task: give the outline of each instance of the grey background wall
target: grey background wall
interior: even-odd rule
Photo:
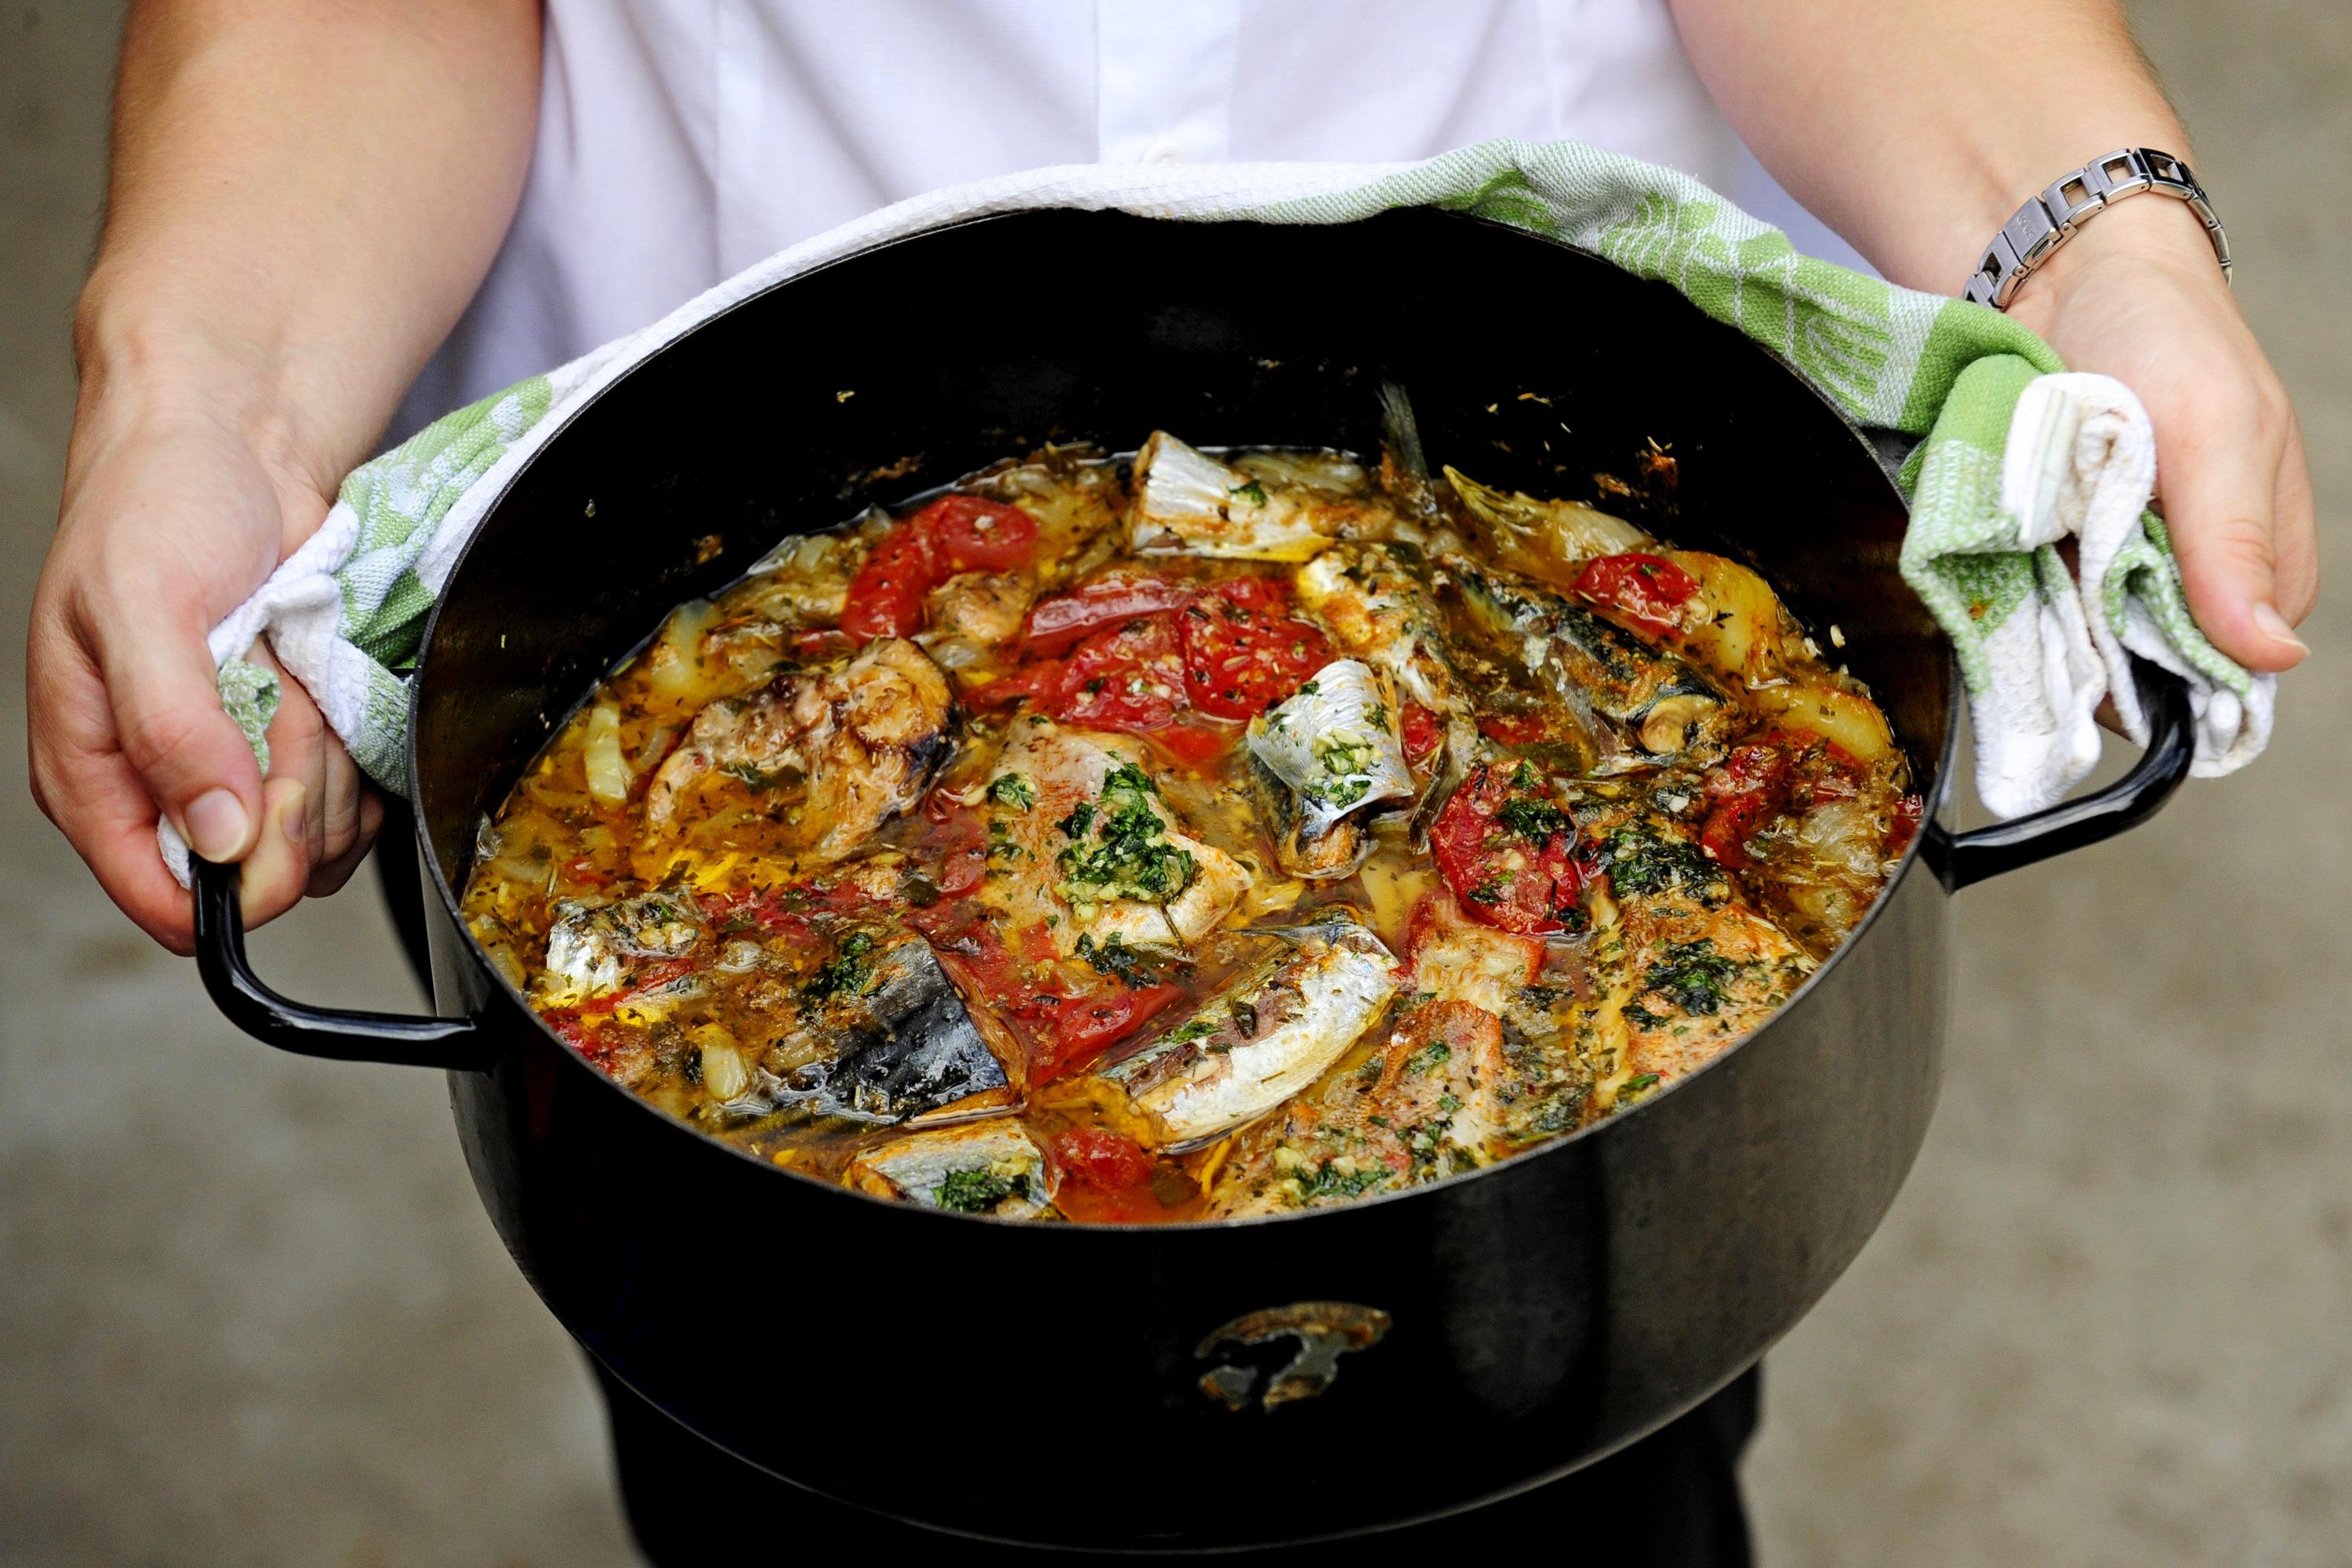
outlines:
[[[1766,1425],[1748,1473],[1765,1562],[1783,1568],[1985,1563],[2332,1565],[2352,1561],[2352,972],[2343,907],[2352,873],[2342,806],[2352,769],[2352,633],[2330,609],[2305,630],[2316,655],[2284,688],[2279,744],[2239,779],[2193,787],[2150,829],[1960,899],[1959,1003],[1940,1121],[1884,1233],[1769,1363]],[[472,1196],[436,1079],[283,1058],[233,1034],[205,1003],[193,974],[121,921],[16,783],[0,791],[0,1563],[622,1565],[633,1561],[609,1488],[596,1409],[577,1355],[506,1258]],[[2189,121],[2241,258],[2240,293],[2298,401],[2337,568],[2352,486],[2351,257],[2352,9],[2334,0],[2147,0],[2133,10]],[[23,730],[20,627],[56,509],[73,387],[66,323],[94,233],[116,7],[100,0],[0,5],[0,720],[16,749]],[[394,1008],[411,1001],[373,899],[352,895],[306,910],[256,941],[261,964],[321,999]]]

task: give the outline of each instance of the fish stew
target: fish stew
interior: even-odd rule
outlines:
[[[1863,917],[1920,820],[1903,756],[1866,689],[1834,668],[1755,572],[1721,555],[1678,550],[1605,511],[1315,451],[1204,452],[1160,432],[1127,460],[1062,450],[1003,464],[916,508],[790,542],[723,594],[687,604],[569,720],[482,831],[464,912],[491,960],[583,1058],[671,1115],[782,1165],[890,1199],[1009,1217],[1147,1223],[1274,1214],[1343,1202],[1475,1170],[1659,1094],[1762,1024]]]

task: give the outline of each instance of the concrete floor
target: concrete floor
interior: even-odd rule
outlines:
[[[1862,1261],[1772,1357],[1766,1426],[1748,1474],[1766,1563],[1780,1568],[1988,1563],[2333,1565],[2352,1558],[2352,1014],[2341,892],[2352,875],[2339,803],[2352,769],[2352,629],[2330,613],[2305,629],[2317,655],[2285,688],[2278,744],[2251,773],[2189,789],[2157,824],[2125,839],[1970,891],[1958,902],[1959,998],[1942,1113],[1910,1184]],[[204,1001],[191,968],[152,948],[111,910],[20,789],[0,790],[0,951],[9,984],[0,1035],[0,1560],[12,1564],[627,1564],[590,1386],[572,1349],[506,1258],[472,1196],[437,1081],[424,1074],[285,1058],[235,1035]],[[2352,315],[2341,280],[2352,243],[2342,171],[2352,166],[2352,9],[2330,0],[2156,1],[2134,8],[2190,123],[2242,260],[2240,292],[2299,404],[2333,546],[2352,487]],[[5,6],[0,26],[0,622],[19,627],[54,510],[72,392],[65,323],[93,233],[114,7],[77,0]],[[373,900],[360,895],[310,908],[256,941],[262,965],[317,999],[396,1008],[411,1001]],[[20,644],[10,632],[0,722],[22,733]]]

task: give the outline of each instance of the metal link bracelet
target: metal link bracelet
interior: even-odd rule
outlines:
[[[2123,149],[2104,155],[2066,174],[2020,207],[1984,252],[1978,270],[1968,279],[1962,293],[1970,301],[2005,310],[2024,280],[2095,214],[2111,203],[2151,190],[2186,201],[2203,223],[2227,282],[2233,265],[2225,233],[2205,193],[2187,165],[2170,154],[2150,149]]]

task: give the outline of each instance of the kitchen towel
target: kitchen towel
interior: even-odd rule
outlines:
[[[2090,714],[2109,693],[2134,739],[2147,738],[2124,654],[2143,652],[2189,680],[2200,721],[2194,773],[2215,777],[2248,762],[2267,742],[2275,677],[2251,675],[2212,647],[2189,618],[2162,523],[2145,510],[2154,479],[2147,417],[2126,389],[2103,378],[2071,376],[2033,333],[1990,309],[1904,289],[1796,252],[1785,236],[1683,174],[1575,143],[1496,141],[1405,164],[1082,165],[1044,169],[950,187],[895,205],[782,251],[707,291],[653,325],[445,417],[352,473],[322,527],[210,635],[223,700],[267,766],[266,729],[278,700],[276,679],[243,657],[263,637],[373,781],[403,792],[409,680],[429,611],[462,548],[511,476],[575,411],[619,375],[723,310],[781,280],[878,243],[982,215],[1045,207],[1114,209],[1175,221],[1348,222],[1405,205],[1467,211],[1591,250],[1641,277],[1659,279],[1784,357],[1859,424],[1921,437],[1901,476],[1913,502],[1902,570],[1956,642],[1975,727],[1979,793],[1996,814],[2014,816],[2054,802],[2089,770],[2098,751]],[[166,822],[158,830],[166,859],[185,882],[186,850]],[[2055,544],[2076,533],[2079,577],[2069,574]]]

